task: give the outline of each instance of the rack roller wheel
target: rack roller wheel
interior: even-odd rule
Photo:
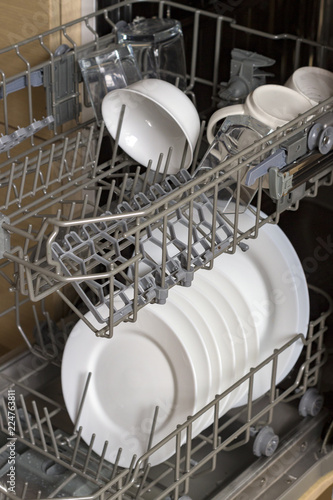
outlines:
[[[299,414],[303,417],[311,416],[314,417],[319,414],[323,406],[324,400],[323,396],[319,394],[318,390],[315,388],[310,388],[305,392],[300,401],[298,408]]]
[[[333,144],[333,127],[329,126],[328,126],[320,133],[319,137],[318,148],[320,153],[324,155],[330,152],[332,148]]]
[[[255,438],[253,446],[253,454],[258,457],[264,456],[269,457],[275,452],[278,446],[279,442],[279,437],[275,433],[272,427],[264,426],[258,433]]]

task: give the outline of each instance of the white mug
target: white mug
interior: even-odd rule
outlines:
[[[225,107],[218,110],[211,116],[207,126],[207,136],[209,143],[213,142],[215,136],[214,131],[215,125],[221,120],[231,115],[249,115],[256,119],[273,130],[284,125],[301,114],[305,112],[313,106],[309,99],[303,96],[296,91],[281,85],[267,84],[258,87],[248,95],[244,104],[239,104]]]
[[[296,91],[310,100],[313,106],[314,106],[327,99],[333,95],[333,73],[325,69],[310,66],[306,67],[302,67],[296,70],[289,78],[285,84],[285,86]]]

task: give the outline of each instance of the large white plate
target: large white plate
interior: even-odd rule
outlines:
[[[66,406],[70,417],[75,422],[87,375],[90,371],[92,375],[78,426],[82,426],[82,437],[86,442],[90,441],[92,434],[96,434],[93,449],[96,453],[101,454],[106,440],[110,443],[105,458],[111,462],[115,461],[118,448],[122,448],[119,466],[128,467],[134,454],[140,456],[147,451],[149,438],[155,407],[160,407],[152,445],[156,444],[207,402],[211,380],[211,368],[207,349],[194,324],[172,303],[163,306],[149,305],[141,310],[136,323],[122,323],[116,327],[112,339],[96,338],[82,319],[75,325],[66,344],[62,362],[62,388]],[[150,457],[150,465],[155,465],[169,458],[175,452],[175,443],[173,439]],[[100,327],[89,311],[86,316],[89,321]]]
[[[215,260],[217,269],[227,275],[236,279],[236,266],[243,271],[238,277],[237,281],[240,288],[247,288],[247,299],[252,311],[252,315],[260,332],[260,354],[257,365],[273,353],[274,349],[279,348],[301,332],[306,337],[309,320],[309,299],[306,279],[298,255],[285,234],[277,225],[265,224],[259,231],[259,238],[246,240],[250,249],[244,253],[238,253],[239,263],[234,255],[224,254]],[[276,383],[281,382],[294,366],[303,348],[303,342],[299,340],[293,344],[279,356]],[[271,386],[272,362],[263,367],[254,378],[253,393],[254,400],[267,392]],[[247,266],[251,263],[257,270],[257,274],[265,284],[265,290],[260,291],[257,287],[258,280],[250,282],[247,278]],[[253,226],[255,218],[251,212],[247,211],[239,217],[239,228],[244,231]],[[238,405],[247,403],[247,394],[238,401]]]
[[[253,358],[258,359],[258,334],[254,322],[250,331],[249,328],[251,324],[251,312],[244,297],[230,280],[223,276],[214,267],[213,271],[198,270],[196,274],[193,286],[199,286],[204,292],[216,309],[218,316],[215,323],[215,332],[217,332],[217,340],[226,344],[225,331],[221,326],[225,322],[229,335],[227,345],[220,344],[220,349],[223,354],[223,358],[224,376],[219,391],[219,395],[245,375],[249,366],[253,364],[254,360],[251,362],[249,358]],[[244,383],[221,401],[220,406],[219,417],[236,405],[241,396],[248,390]],[[248,344],[249,336],[249,330],[251,333],[251,342]],[[242,325],[246,323],[248,327],[246,331]],[[231,355],[235,358],[231,361]],[[211,317],[206,320],[211,321]]]
[[[225,253],[215,259],[214,269],[208,272],[215,276],[217,288],[229,301],[238,312],[246,337],[248,352],[246,370],[258,365],[273,353],[274,349],[279,348],[300,332],[306,337],[309,319],[309,301],[307,284],[301,264],[295,250],[282,230],[276,224],[266,224],[260,229],[258,238],[246,240],[250,249],[244,253],[238,247],[235,254],[231,255]],[[277,384],[288,374],[296,362],[303,347],[303,343],[300,339],[279,356],[276,380]],[[271,386],[272,362],[263,367],[254,378],[253,389],[253,399],[256,399],[268,391]],[[239,227],[243,232],[254,226],[255,219],[254,214],[249,210],[239,216]],[[248,383],[244,383],[240,388],[240,396],[233,406],[246,404],[248,396]],[[181,242],[187,243],[187,229],[179,223],[176,226],[177,236]],[[241,309],[241,297],[245,298],[250,313],[246,317]],[[205,206],[201,212],[210,225],[212,215]],[[237,334],[232,337],[236,346],[245,340]],[[223,283],[223,277],[229,279],[229,284]],[[267,217],[262,212],[260,217]]]
[[[212,340],[206,326],[204,329],[202,323],[199,327],[192,316],[193,308],[189,308],[188,304],[179,297],[177,298],[172,292],[175,290],[170,290],[170,296],[165,305],[151,304],[147,306],[155,315],[157,321],[160,320],[171,326],[176,335],[183,339],[186,346],[191,356],[194,368],[195,375],[197,382],[197,393],[195,409],[192,413],[187,413],[186,418],[198,411],[210,401],[210,396],[213,377],[212,360],[211,362],[210,351],[213,347],[213,338]],[[193,428],[192,435],[201,431],[196,424]],[[172,345],[171,336],[169,340],[172,353],[176,347]],[[177,423],[183,423],[184,419]],[[158,442],[155,438],[154,443]]]
[[[266,329],[269,324],[269,318],[258,318],[256,311],[256,302],[263,299],[268,300],[267,277],[258,272],[258,267],[238,246],[234,255],[227,255],[228,260],[227,265],[221,266],[221,261],[225,258],[225,254],[215,259],[214,269],[210,271],[197,271],[192,286],[183,292],[190,294],[191,288],[196,288],[196,276],[201,273],[210,278],[217,292],[216,296],[212,299],[213,303],[223,311],[223,304],[227,301],[236,311],[241,323],[241,327],[233,325],[232,337],[236,350],[239,354],[239,360],[236,359],[236,365],[242,369],[237,372],[240,378],[252,367],[257,365],[259,361],[260,339],[260,330]],[[211,225],[213,216],[206,205],[200,209],[196,208],[193,215],[196,223],[200,223],[201,230],[205,229],[204,219],[207,223],[206,227],[207,233]],[[179,241],[186,244],[188,237],[188,228],[178,220],[174,225],[174,231]],[[242,401],[243,396],[248,393],[248,383],[243,383],[233,394],[231,398],[234,406],[239,405],[238,400]],[[151,246],[150,250],[156,263],[160,263],[162,253],[158,253],[158,247]],[[154,237],[159,240],[162,233],[158,229],[153,232]],[[225,232],[220,227],[219,234],[221,239],[225,238]],[[237,380],[229,379],[229,387]],[[167,248],[172,248],[173,244],[169,244]],[[223,405],[221,405],[221,415],[223,412]],[[204,315],[204,308],[200,309]],[[203,248],[197,250],[203,252]],[[243,361],[246,356],[246,363]]]
[[[258,273],[258,268],[251,260],[247,259],[241,249],[237,247],[235,255],[229,256],[227,271],[220,274],[221,268],[219,264],[224,255],[215,259],[215,265],[213,271],[197,271],[192,286],[184,289],[184,296],[191,296],[191,290],[197,288],[197,281],[196,277],[202,273],[209,279],[216,290],[215,296],[211,298],[213,304],[223,310],[226,301],[236,310],[241,322],[236,328],[233,322],[232,340],[239,356],[235,366],[242,368],[236,371],[239,379],[252,367],[257,365],[259,360],[260,339],[259,328],[264,329],[268,326],[269,319],[265,318],[260,318],[259,326],[255,308],[257,300],[268,299],[268,293],[266,277]],[[160,245],[162,241],[162,231],[157,228],[153,232],[149,240],[144,241],[144,249],[157,264],[161,263],[162,254]],[[196,223],[200,223],[201,230],[205,230],[207,235],[210,230],[213,215],[206,206],[197,205],[193,215]],[[179,242],[187,245],[188,235],[188,227],[180,220],[174,220],[173,230]],[[248,391],[248,384],[244,383],[234,392],[231,397],[234,407]],[[169,257],[176,255],[179,251],[172,242],[168,242],[167,249]],[[141,276],[151,269],[143,263],[139,263],[139,268]],[[205,306],[198,304],[201,313],[206,316],[206,322],[210,321],[204,307]],[[229,378],[228,385],[223,385],[223,391],[237,380]],[[225,232],[220,228],[219,233],[221,239],[225,238]],[[197,251],[202,252],[204,248],[195,247]],[[221,402],[221,415],[225,407]]]
[[[203,271],[198,271],[195,275],[194,281],[191,287],[187,288],[178,287],[175,289],[181,298],[182,308],[186,300],[190,301],[196,311],[196,315],[200,312],[202,320],[208,329],[213,340],[213,344],[209,340],[209,352],[211,357],[213,374],[212,388],[209,401],[213,400],[217,394],[220,394],[234,382],[237,371],[236,358],[235,348],[230,328],[236,326],[242,327],[237,321],[237,316],[222,297],[220,297],[213,284],[204,277],[206,273]],[[214,418],[214,411],[212,410],[203,415],[201,420],[198,423],[202,430],[209,426],[212,422]],[[226,411],[226,407],[231,395],[229,395],[220,402],[219,411],[220,416]],[[221,368],[214,370],[217,361],[216,357],[217,355]],[[244,349],[242,360],[244,364],[247,353]],[[211,352],[213,347],[216,353]],[[241,355],[241,348],[238,354]],[[221,315],[221,307],[223,311]]]
[[[238,254],[243,252],[237,247],[236,253],[233,257],[234,266],[228,276],[219,274],[217,264],[212,271],[197,270],[192,285],[183,289],[178,286],[179,291],[184,299],[196,296],[197,309],[204,317],[206,325],[212,321],[213,317],[204,303],[204,299],[200,301],[195,291],[200,291],[203,285],[199,281],[201,277],[205,277],[207,287],[207,279],[214,293],[207,293],[206,297],[210,297],[211,305],[219,309],[219,317],[211,327],[216,340],[219,344],[219,350],[222,364],[228,366],[230,349],[225,349],[225,345],[221,345],[225,340],[225,335],[220,336],[221,322],[230,307],[235,309],[241,322],[229,317],[230,325],[224,323],[223,332],[232,329],[232,336],[230,340],[237,352],[237,357],[232,376],[224,374],[223,382],[215,394],[220,394],[245,374],[249,368],[256,365],[258,361],[259,345],[259,333],[252,316],[250,307],[247,303],[248,297],[244,297],[239,287],[239,280],[244,280],[244,269],[239,264]],[[155,263],[161,264],[162,254],[161,247],[163,239],[163,232],[157,227],[147,239],[143,239],[144,250]],[[254,281],[258,289],[262,292],[266,290],[265,284],[258,274],[256,269],[251,262],[247,264],[246,275],[246,281],[242,287],[248,292]],[[208,235],[211,228],[212,213],[204,205],[201,209],[197,207],[194,213],[195,222],[200,224],[201,228]],[[228,397],[223,400],[220,405],[220,416],[239,400],[248,391],[248,385],[244,383]],[[175,219],[173,227],[173,231],[179,242],[187,245],[188,233],[188,228],[182,221]],[[167,253],[169,258],[174,256],[180,252],[171,240],[167,245]],[[141,276],[150,271],[150,267],[143,262],[139,263],[139,272]],[[208,413],[206,422],[208,427],[212,420],[212,413]],[[218,371],[213,369],[213,378],[220,376]],[[219,236],[223,239],[225,235],[221,228]],[[199,329],[203,331],[207,328],[204,323]],[[168,300],[175,293],[172,288]],[[202,248],[196,248],[199,252],[205,250]],[[205,227],[204,222],[205,218],[208,222]],[[193,310],[186,313],[193,315]]]
[[[106,454],[106,459],[114,463],[118,447],[123,449],[119,465],[128,467],[134,453],[140,456],[146,451],[155,407],[160,407],[153,444],[157,443],[190,415],[194,413],[210,400],[213,391],[211,353],[192,319],[184,315],[181,303],[174,304],[172,299],[165,305],[148,305],[139,313],[137,323],[121,323],[116,329],[112,340],[96,338],[81,319],[74,328],[66,344],[62,364],[62,384],[65,401],[70,417],[75,421],[87,374],[92,373],[91,381],[78,425],[83,427],[82,436],[89,443],[92,433],[96,433],[93,450],[101,455],[105,440],[109,441],[109,449]],[[261,228],[258,239],[248,240],[249,250],[243,254],[238,248],[235,255],[224,254],[215,260],[215,268],[211,271],[201,271],[206,275],[215,276],[212,282],[217,290],[238,311],[243,329],[242,336],[233,335],[233,341],[236,352],[236,363],[244,363],[244,355],[237,357],[238,341],[245,345],[247,365],[241,367],[248,369],[265,359],[276,349],[299,333],[306,335],[309,318],[309,302],[307,284],[298,256],[287,238],[277,225],[266,225]],[[277,384],[289,373],[299,356],[304,344],[300,341],[291,346],[279,359],[276,381]],[[253,400],[263,395],[271,387],[271,365],[266,365],[254,379]],[[170,442],[151,455],[150,464],[155,465],[169,458],[174,452],[174,443]],[[247,212],[240,216],[240,227],[245,230],[254,223],[254,216]],[[248,391],[243,388],[237,402],[233,400],[233,405],[246,404]],[[95,319],[88,312],[87,319],[97,326]],[[241,309],[243,302],[247,306],[242,314]],[[222,354],[222,370],[224,370],[224,360]],[[260,344],[260,350],[258,355],[258,339]],[[248,327],[249,320],[253,326]]]
[[[210,361],[211,373],[211,383],[209,388],[207,385],[207,398],[206,403],[209,403],[219,392],[221,381],[225,373],[224,366],[221,359],[222,355],[220,348],[221,342],[217,343],[216,332],[210,329],[208,317],[209,312],[208,308],[209,304],[205,298],[194,286],[188,288],[178,287],[173,287],[169,293],[168,302],[173,301],[179,304],[183,313],[186,317],[191,318],[197,328],[202,339],[207,349]],[[194,422],[192,429],[192,435],[195,436],[210,424],[211,416],[206,413]],[[199,411],[204,405],[197,408]]]

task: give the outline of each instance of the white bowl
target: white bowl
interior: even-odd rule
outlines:
[[[102,103],[102,113],[105,124],[112,137],[116,138],[117,130],[122,107],[125,106],[125,110],[119,140],[119,145],[127,154],[143,166],[147,166],[152,159],[151,169],[156,170],[161,153],[163,153],[163,160],[160,172],[164,171],[166,161],[171,148],[171,157],[167,172],[171,174],[178,172],[181,166],[186,169],[190,166],[193,158],[193,152],[200,132],[200,121],[198,113],[192,102],[183,92],[173,85],[165,81],[157,79],[145,79],[130,85],[123,89],[114,90],[105,96]],[[182,164],[185,146],[187,148],[185,157]]]

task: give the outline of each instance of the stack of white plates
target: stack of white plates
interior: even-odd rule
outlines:
[[[248,241],[249,251],[243,252],[238,248],[234,255],[224,254],[215,260],[214,269],[210,271],[200,270],[196,272],[192,286],[188,288],[176,287],[170,289],[166,305],[149,304],[141,310],[136,323],[122,323],[116,327],[113,339],[96,338],[81,319],[75,326],[66,344],[62,364],[62,383],[64,398],[70,417],[75,421],[88,372],[93,373],[78,424],[83,427],[82,438],[88,442],[96,434],[93,448],[96,453],[102,454],[105,441],[109,443],[105,458],[111,462],[115,461],[118,449],[122,448],[119,465],[128,467],[134,454],[140,456],[147,451],[155,409],[159,407],[152,445],[157,444],[189,416],[194,414],[247,373],[251,367],[256,366],[298,333],[306,335],[309,318],[309,301],[306,280],[299,260],[291,244],[279,227],[267,224],[262,227],[258,239]],[[292,344],[280,357],[277,369],[276,383],[280,382],[291,370],[298,358],[302,348],[302,342]],[[220,402],[220,416],[234,407],[246,404],[248,397],[248,384],[244,383]],[[268,364],[254,377],[253,400],[268,392],[271,385],[272,366]],[[169,458],[175,451],[173,439],[150,456],[151,465],[159,464]],[[214,414],[211,410],[195,421],[192,432],[194,437],[212,423]],[[248,211],[240,216],[240,229],[245,230],[254,225],[253,215]],[[175,228],[178,238],[187,243],[187,229],[183,226]],[[97,329],[101,327],[89,311],[87,318]]]

